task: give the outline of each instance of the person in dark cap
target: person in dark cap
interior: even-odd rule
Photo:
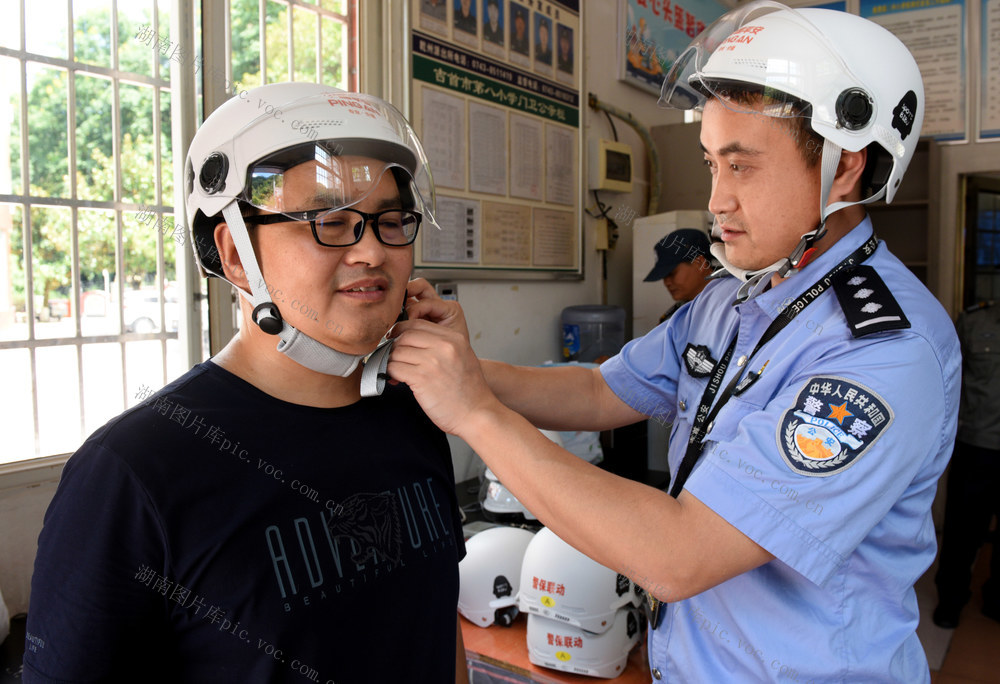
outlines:
[[[709,241],[705,232],[695,229],[679,229],[666,236],[655,245],[656,263],[644,280],[646,282],[662,281],[675,301],[674,305],[660,317],[659,324],[668,319],[684,304],[692,300],[703,290],[707,283],[706,279],[710,272],[710,260]]]

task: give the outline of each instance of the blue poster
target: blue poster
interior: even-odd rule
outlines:
[[[665,74],[676,59],[697,35],[729,8],[714,0],[683,0],[679,3],[672,0],[620,0],[621,21],[619,34],[623,40],[619,50],[619,78],[639,87],[658,94]]]

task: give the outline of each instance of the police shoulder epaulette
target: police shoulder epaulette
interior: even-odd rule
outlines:
[[[832,284],[852,332],[855,338],[879,332],[909,328],[910,323],[885,284],[873,267],[863,264],[842,270],[833,277]]]
[[[964,313],[972,313],[972,312],[988,308],[992,306],[994,302],[992,300],[988,301],[983,301],[972,305],[964,309]]]

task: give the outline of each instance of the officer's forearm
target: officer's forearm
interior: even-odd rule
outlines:
[[[651,590],[659,598],[671,601],[686,598],[770,560],[770,555],[685,491],[678,500],[659,490],[609,473],[585,462],[551,442],[514,412],[495,404],[490,408],[473,413],[457,433],[479,454],[495,474],[541,522],[574,547],[604,565],[626,575]]]
[[[645,416],[627,406],[610,390],[597,369],[574,366],[543,368],[517,366],[495,361],[481,360],[480,364],[487,383],[495,395],[507,406],[526,418],[537,427],[555,430],[603,430],[630,424],[642,420]]]

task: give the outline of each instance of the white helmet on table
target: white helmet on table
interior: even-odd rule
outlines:
[[[493,625],[510,626],[518,614],[517,600],[523,556],[534,534],[526,529],[507,527],[495,527],[475,534],[466,543],[466,555],[459,564],[460,584],[458,611],[475,625],[482,627],[488,627]]]
[[[521,611],[532,613],[595,633],[607,631],[614,622],[616,611],[624,606],[640,604],[640,599],[632,582],[626,577],[598,563],[563,541],[548,528],[542,528],[529,545],[522,564],[519,603]]]
[[[747,272],[730,265],[715,245],[712,250],[730,272],[747,281],[760,282],[770,273],[785,275],[806,265],[812,244],[824,235],[827,216],[849,205],[893,199],[920,137],[925,105],[922,79],[914,58],[902,42],[881,25],[849,13],[815,8],[792,9],[770,0],[756,0],[729,11],[704,30],[675,61],[662,86],[660,105],[680,109],[700,109],[710,97],[729,109],[781,119],[805,117],[814,132],[823,138],[820,225],[805,235],[791,255],[758,272]],[[863,197],[859,202],[839,202],[826,206],[842,150],[855,152],[868,148],[868,159],[862,183]],[[748,104],[747,93],[756,97]]]
[[[486,519],[495,522],[509,524],[537,523],[537,518],[514,496],[512,492],[498,480],[491,470],[487,467],[481,487],[479,498],[483,514]]]
[[[407,227],[407,239],[413,240],[421,222],[439,228],[433,215],[434,195],[427,158],[415,133],[397,109],[379,98],[312,83],[276,83],[244,91],[224,103],[207,118],[191,141],[185,166],[186,207],[195,257],[205,274],[226,279],[213,236],[217,223],[227,222],[243,266],[251,292],[236,288],[253,306],[253,320],[264,332],[281,337],[277,349],[302,365],[326,374],[346,376],[353,372],[363,355],[346,354],[320,343],[284,321],[265,284],[243,220],[258,210],[281,215],[292,221],[312,221],[313,230],[324,214],[354,206],[375,189],[386,172],[393,175],[405,208],[420,217]],[[286,172],[306,162],[316,165],[311,180],[322,191],[323,206],[291,206],[282,191]]]
[[[527,509],[507,487],[503,485],[490,469],[486,468],[480,488],[479,500],[484,517],[489,521],[510,524],[537,524],[537,517]],[[559,446],[563,446],[562,438],[558,432],[546,430],[539,430],[542,434]]]
[[[638,608],[627,606],[617,610],[611,627],[600,635],[533,614],[529,614],[526,637],[530,661],[535,665],[573,673],[606,678],[618,677],[625,670],[629,654],[640,638],[641,624]]]

